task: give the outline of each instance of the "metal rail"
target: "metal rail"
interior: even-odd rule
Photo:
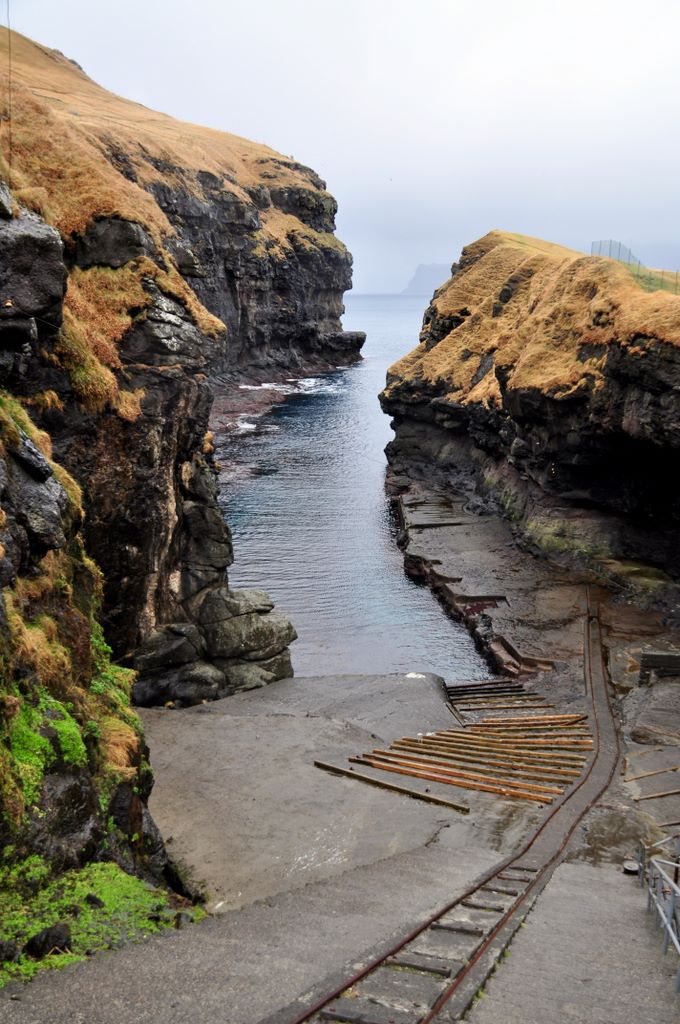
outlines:
[[[678,920],[680,909],[680,836],[675,834],[647,847],[640,843],[638,862],[639,867],[638,872],[641,886],[647,885],[647,911],[655,913],[658,927],[662,929],[662,951],[665,956],[671,944],[680,958],[680,934]],[[649,855],[650,851],[657,850],[672,843],[674,843],[676,859],[672,861],[655,854]],[[680,993],[680,964],[676,976],[675,992]]]
[[[513,853],[393,946],[306,1009],[275,1018],[283,1024],[330,1021],[352,1024],[433,1024],[445,1006],[449,1019],[455,1019],[466,1010],[557,865],[578,824],[610,784],[619,759],[619,737],[611,706],[602,653],[599,619],[590,606],[590,592],[586,589],[584,676],[594,735],[593,755],[581,779],[547,811],[542,822],[517,853]]]

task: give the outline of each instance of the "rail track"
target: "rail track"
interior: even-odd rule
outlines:
[[[432,1024],[458,1020],[469,1006],[555,868],[577,826],[611,782],[620,754],[618,731],[610,701],[602,648],[599,615],[591,606],[591,595],[587,588],[584,621],[584,679],[593,739],[592,754],[579,781],[558,801],[548,808],[541,823],[524,845],[388,950],[318,1001],[302,1010],[291,1008],[273,1018],[283,1024],[330,1022],[350,1024]]]

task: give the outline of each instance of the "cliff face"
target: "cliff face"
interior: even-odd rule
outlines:
[[[494,497],[529,541],[546,551],[594,564],[603,575],[657,592],[680,574],[676,540],[680,511],[676,476],[680,453],[680,297],[664,292],[644,293],[622,265],[597,257],[589,257],[537,240],[493,232],[465,249],[448,282],[438,290],[425,314],[419,346],[390,369],[381,404],[394,416],[395,438],[387,452],[393,470],[436,475],[441,482]]]
[[[341,331],[342,294],[351,284],[351,256],[333,234],[335,202],[313,171],[247,140],[180,122],[109,94],[61,55],[14,34],[12,165],[1,168],[11,185],[15,210],[32,209],[4,223],[1,285],[6,349],[15,344],[19,356],[4,368],[3,386],[27,405],[52,441],[55,456],[83,487],[85,541],[104,574],[103,620],[115,653],[139,670],[134,696],[139,703],[196,703],[291,674],[288,645],[296,633],[275,611],[265,593],[230,591],[226,570],[232,559],[229,531],[217,507],[208,418],[211,402],[211,374],[320,368],[356,360],[364,336]],[[43,246],[32,279],[67,279],[67,292],[37,303],[18,292],[39,232],[48,232],[55,226],[64,245]]]

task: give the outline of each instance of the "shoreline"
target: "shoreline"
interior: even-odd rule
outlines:
[[[592,572],[566,568],[519,546],[509,523],[496,512],[470,510],[469,495],[420,480],[408,482],[402,474],[387,484],[404,528],[400,540],[406,572],[430,588],[452,618],[463,623],[496,672],[520,678],[530,676],[549,686],[556,697],[567,703],[577,697],[581,685],[576,667],[581,656],[581,640],[573,626],[580,614],[584,584],[596,588],[601,601],[606,666],[617,708],[624,751],[620,776],[611,786],[616,805],[608,821],[597,826],[611,844],[609,851],[598,841],[593,844],[598,856],[623,857],[626,844],[631,852],[639,836],[661,837],[664,825],[671,820],[680,822],[680,795],[648,799],[653,787],[624,779],[632,774],[636,762],[651,770],[663,770],[676,761],[680,739],[680,689],[673,677],[657,679],[653,686],[639,686],[641,656],[646,649],[680,649],[680,631],[666,626],[661,612],[637,607],[607,587]],[[623,844],[617,855],[617,835]]]

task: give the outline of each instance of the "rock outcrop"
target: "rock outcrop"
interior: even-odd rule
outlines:
[[[292,674],[288,646],[295,634],[264,595],[231,591],[226,573],[232,558],[230,533],[218,509],[208,421],[213,375],[329,368],[358,358],[363,336],[341,330],[342,295],[351,283],[351,256],[333,234],[335,202],[313,171],[264,147],[227,134],[178,122],[105,92],[65,57],[14,34],[12,195],[4,195],[7,218],[0,226],[0,385],[19,398],[51,440],[55,457],[83,487],[85,543],[104,575],[103,623],[116,657],[139,670],[134,696],[139,703],[196,703]]]
[[[82,493],[75,479],[52,459],[51,436],[37,428],[30,415],[31,401],[24,405],[8,392],[10,384],[18,395],[32,378],[38,348],[52,345],[59,327],[67,276],[60,235],[33,215],[26,214],[0,223],[0,573],[0,872],[10,863],[37,857],[50,873],[73,869],[93,859],[113,859],[125,868],[159,880],[169,870],[163,844],[146,807],[152,780],[140,724],[129,704],[133,673],[113,665],[98,620],[102,593],[101,574],[84,549]],[[48,404],[59,404],[55,393]]]
[[[674,602],[678,595],[670,580],[680,575],[677,536],[680,514],[676,476],[680,454],[680,296],[661,291],[645,292],[622,265],[521,236],[493,232],[466,248],[449,281],[436,292],[425,314],[419,346],[390,369],[381,404],[394,417],[395,439],[387,448],[393,473],[419,474],[494,501],[513,520],[524,539],[551,555],[594,566],[604,576]]]

